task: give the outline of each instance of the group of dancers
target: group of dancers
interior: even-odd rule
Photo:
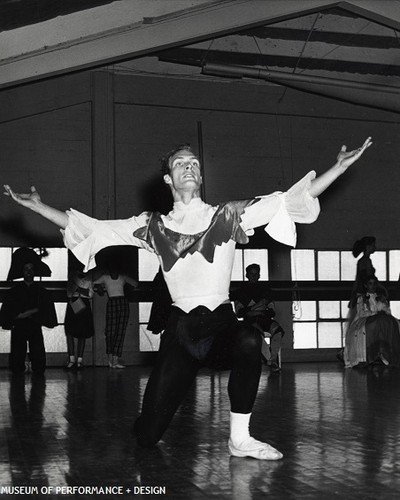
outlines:
[[[225,202],[215,206],[204,203],[200,196],[202,173],[199,160],[188,144],[177,146],[162,159],[163,182],[170,188],[174,203],[172,210],[166,216],[156,212],[146,212],[125,220],[99,221],[75,210],[63,211],[46,205],[34,187],[26,194],[18,194],[5,184],[5,192],[16,202],[46,218],[61,228],[65,244],[83,264],[85,272],[95,267],[95,255],[105,247],[117,245],[133,245],[157,254],[172,301],[171,311],[162,339],[156,362],[148,381],[142,404],[142,411],[134,425],[134,432],[141,446],[154,446],[161,438],[201,367],[230,370],[228,393],[230,401],[230,430],[228,444],[229,454],[239,457],[251,457],[263,460],[280,460],[283,454],[267,443],[257,440],[250,435],[249,426],[261,373],[261,348],[262,338],[259,331],[250,323],[238,320],[229,300],[229,290],[236,243],[246,244],[255,227],[266,226],[267,233],[279,242],[294,246],[296,241],[296,223],[311,223],[317,219],[319,212],[318,196],[323,192],[357,160],[372,143],[369,137],[360,148],[347,152],[346,147],[342,147],[333,166],[319,177],[313,170],[286,191],[246,200]]]

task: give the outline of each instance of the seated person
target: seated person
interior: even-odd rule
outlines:
[[[283,330],[277,321],[273,319],[276,314],[271,291],[269,287],[263,283],[259,283],[260,273],[260,266],[257,264],[250,264],[246,269],[246,276],[248,280],[244,285],[231,296],[235,302],[235,310],[238,317],[249,323],[260,331],[262,335],[270,338],[271,369],[276,372],[280,371],[280,365],[279,356],[281,345],[281,341],[284,334]]]
[[[356,307],[350,312],[351,320],[346,335],[344,354],[345,367],[365,366],[376,363],[393,366],[400,366],[400,332],[398,320],[391,315],[386,289],[378,284],[376,276],[370,275],[363,280],[364,293],[358,293]]]

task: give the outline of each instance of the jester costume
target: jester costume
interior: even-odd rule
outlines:
[[[69,222],[64,232],[65,244],[85,266],[86,271],[95,266],[95,254],[105,247],[115,245],[134,245],[156,253],[173,302],[171,315],[162,338],[159,354],[144,395],[142,413],[134,427],[140,443],[145,446],[153,445],[160,439],[201,367],[231,370],[228,387],[232,413],[247,414],[251,412],[257,392],[261,369],[261,336],[256,329],[237,320],[229,301],[229,290],[236,243],[246,244],[255,227],[266,226],[266,230],[274,239],[295,247],[296,237],[295,222],[312,223],[319,215],[319,202],[307,192],[311,182],[315,177],[315,172],[311,172],[285,193],[279,192],[242,201],[234,201],[214,206],[206,204],[199,198],[192,199],[189,204],[175,202],[172,211],[166,215],[146,212],[137,217],[123,220],[99,221],[73,210],[68,211]]]

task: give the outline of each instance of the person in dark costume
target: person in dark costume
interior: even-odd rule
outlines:
[[[256,262],[246,267],[246,276],[248,280],[243,286],[231,294],[231,298],[235,301],[235,308],[237,316],[258,330],[263,337],[268,337],[270,344],[269,352],[271,359],[271,371],[275,373],[279,372],[281,368],[280,363],[280,354],[281,342],[285,332],[275,318],[276,314],[272,293],[268,285],[259,282],[260,276],[260,267]]]
[[[17,194],[6,184],[6,194],[20,204],[42,215],[64,229],[64,242],[89,271],[95,264],[95,254],[109,245],[135,245],[155,253],[159,259],[173,303],[171,315],[161,341],[160,351],[146,387],[142,405],[142,411],[133,429],[141,446],[154,446],[161,438],[201,367],[231,370],[228,385],[228,392],[231,404],[228,448],[231,455],[266,460],[280,460],[283,455],[273,447],[250,436],[249,424],[261,374],[261,335],[236,318],[229,299],[229,290],[236,243],[247,243],[255,227],[267,225],[267,232],[280,242],[295,246],[295,222],[308,223],[315,221],[319,213],[318,196],[352,165],[372,143],[369,137],[359,149],[349,152],[343,146],[334,165],[318,178],[313,170],[283,194],[279,192],[246,200],[229,202],[214,206],[204,203],[200,196],[202,177],[200,162],[188,144],[179,146],[165,156],[162,165],[165,183],[170,187],[174,202],[173,210],[166,215],[148,212],[123,220],[99,221],[73,210],[63,212],[44,204],[33,186],[29,194]]]
[[[94,336],[94,325],[90,300],[93,295],[93,291],[91,279],[81,271],[72,271],[69,276],[67,288],[67,294],[68,300],[64,323],[69,360],[66,369],[70,370],[75,368],[79,370],[83,368],[83,357],[86,340]],[[75,350],[75,339],[77,339],[77,344]]]
[[[20,248],[14,252],[8,279],[12,280],[23,276],[23,281],[15,284],[6,294],[0,313],[0,323],[3,328],[11,331],[11,345],[9,365],[13,373],[23,373],[26,369],[26,363],[27,345],[29,345],[29,357],[32,371],[37,374],[43,374],[46,367],[46,356],[42,329],[42,325],[53,329],[57,324],[57,318],[55,308],[49,292],[40,284],[34,281],[34,275],[47,274],[48,266],[41,262],[40,257],[33,250],[26,248]]]

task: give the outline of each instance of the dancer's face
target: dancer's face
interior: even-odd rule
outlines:
[[[256,269],[251,269],[245,273],[249,281],[253,283],[257,282],[259,280],[260,276],[260,271],[259,271]]]
[[[191,152],[185,150],[181,150],[176,153],[169,159],[170,173],[164,176],[164,181],[176,190],[180,190],[199,189],[202,182],[200,163],[197,157]]]
[[[28,263],[23,266],[23,278],[25,282],[31,283],[34,279],[34,265],[30,263]]]

